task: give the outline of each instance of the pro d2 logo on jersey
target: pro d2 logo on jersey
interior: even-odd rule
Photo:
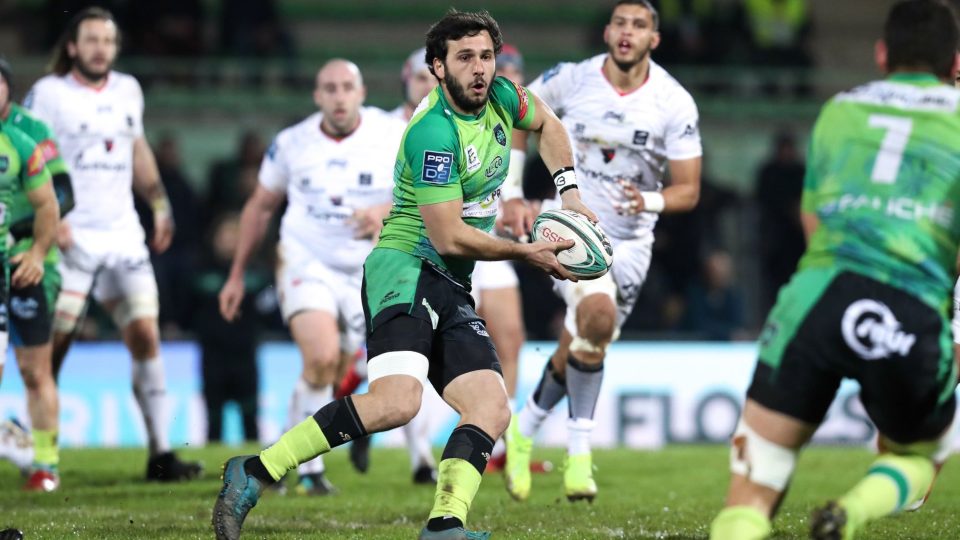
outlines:
[[[495,127],[493,131],[497,142],[502,146],[506,147],[506,135],[502,125],[498,123]]]
[[[916,341],[916,335],[906,333],[901,329],[901,325],[889,307],[882,303],[871,299],[862,299],[854,302],[845,310],[841,323],[841,329],[844,340],[850,349],[865,360],[877,360],[887,358],[894,354],[906,357]]]
[[[453,159],[452,153],[446,152],[437,152],[426,150],[424,154],[422,169],[422,181],[426,183],[437,184],[444,184],[448,182],[450,178]]]

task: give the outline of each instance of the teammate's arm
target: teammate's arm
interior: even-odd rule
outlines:
[[[548,170],[553,172],[555,182],[563,202],[562,207],[583,214],[595,224],[598,220],[597,216],[581,202],[579,191],[576,186],[573,165],[573,156],[571,144],[566,129],[560,120],[546,104],[535,93],[531,92],[527,95],[533,99],[535,114],[529,125],[519,127],[540,135],[540,154]],[[574,187],[566,189],[571,183]]]
[[[228,321],[233,321],[237,316],[243,299],[245,287],[244,280],[244,274],[251,256],[264,237],[271,218],[284,199],[283,195],[269,190],[262,185],[258,184],[254,192],[246,202],[241,214],[240,223],[239,239],[228,279],[219,293],[219,304],[221,315]]]
[[[462,218],[462,198],[453,200],[418,206],[430,241],[440,255],[467,258],[477,260],[495,260],[518,259],[524,260],[559,279],[577,280],[557,262],[556,256],[558,252],[573,247],[574,241],[552,242],[541,241],[525,244],[499,239],[467,224]]]
[[[151,242],[151,246],[157,253],[163,253],[171,244],[175,228],[170,203],[160,177],[159,171],[155,157],[144,136],[139,136],[134,140],[133,161],[133,183],[134,191],[148,202],[152,210],[154,222],[154,233]]]
[[[55,239],[60,215],[59,206],[52,182],[46,182],[25,193],[34,211],[33,224],[33,244],[30,249],[11,258],[11,263],[18,266],[11,278],[12,287],[19,288],[35,285],[40,282],[44,273],[43,262]]]

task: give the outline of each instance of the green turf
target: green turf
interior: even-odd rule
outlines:
[[[657,452],[597,451],[595,457],[600,494],[594,504],[571,504],[561,499],[560,474],[536,475],[532,497],[524,504],[515,503],[506,495],[501,477],[487,475],[469,520],[473,527],[493,530],[498,539],[707,538],[709,522],[722,505],[727,479],[726,449],[717,446],[697,447],[680,446]],[[0,528],[13,525],[25,530],[27,539],[178,539],[211,538],[210,511],[220,484],[218,478],[220,462],[244,449],[217,447],[182,450],[183,457],[203,460],[207,469],[204,480],[171,486],[142,482],[143,450],[69,450],[62,452],[62,490],[53,494],[26,494],[18,491],[19,478],[11,466],[0,462]],[[433,489],[412,486],[406,454],[398,450],[375,450],[371,471],[363,477],[352,471],[342,448],[327,458],[329,476],[342,492],[333,498],[267,495],[251,513],[243,538],[295,539],[306,538],[414,538],[432,504]],[[803,458],[791,492],[775,524],[775,538],[805,538],[805,521],[812,506],[839,494],[858,479],[872,459],[869,452],[858,449],[812,449]],[[870,527],[862,538],[940,539],[957,537],[960,530],[960,469],[948,466],[939,480],[934,496],[920,512],[889,518]],[[538,452],[536,457],[560,461],[562,453],[554,450]]]

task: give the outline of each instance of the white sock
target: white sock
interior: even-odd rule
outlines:
[[[591,450],[590,440],[595,421],[591,419],[579,418],[571,418],[567,420],[568,436],[568,455],[590,454]]]
[[[142,413],[148,437],[149,452],[151,456],[157,455],[170,451],[170,446],[166,413],[166,395],[164,366],[160,357],[140,361],[135,359],[132,363],[132,378],[134,395]]]
[[[503,437],[497,439],[493,448],[491,452],[491,456],[495,457],[499,457],[506,453],[506,447],[504,442]]]
[[[542,409],[536,404],[532,396],[528,400],[525,407],[518,413],[518,428],[521,434],[526,437],[531,437],[535,436],[542,424],[549,414],[549,412]]]
[[[313,387],[301,377],[296,382],[288,411],[288,429],[305,419],[333,400],[333,387],[329,385],[319,388]],[[300,475],[322,473],[326,470],[322,457],[318,456],[317,458],[302,464],[297,468]]]
[[[403,429],[407,444],[411,463],[411,468],[414,472],[420,467],[426,465],[435,468],[436,465],[431,446],[429,436],[428,413],[426,408],[421,407],[420,411],[410,422],[403,426]]]

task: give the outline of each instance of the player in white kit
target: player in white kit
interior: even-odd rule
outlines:
[[[614,266],[603,278],[555,285],[567,305],[563,334],[536,390],[507,430],[507,489],[515,499],[527,499],[531,485],[528,464],[535,434],[552,408],[565,396],[569,397],[568,453],[564,476],[564,490],[568,500],[593,499],[598,491],[592,473],[590,438],[601,381],[606,347],[618,337],[619,329],[633,308],[650,264],[654,226],[660,212],[687,212],[696,205],[700,188],[701,152],[697,107],[689,93],[661,67],[650,59],[650,53],[659,43],[657,12],[647,0],[619,0],[604,31],[608,52],[576,64],[564,62],[541,75],[529,88],[554,110],[567,128],[573,143],[577,174],[584,203],[595,211],[614,248]],[[670,186],[662,185],[669,164]]]
[[[169,202],[162,184],[155,158],[143,134],[143,93],[134,77],[111,70],[119,48],[119,32],[110,12],[99,8],[87,8],[77,13],[62,36],[54,56],[51,74],[39,79],[25,100],[26,107],[52,127],[70,171],[77,206],[62,222],[57,241],[64,255],[61,260],[62,288],[55,307],[53,347],[54,374],[58,373],[91,294],[112,316],[133,359],[133,391],[145,421],[149,443],[148,480],[186,480],[200,475],[200,464],[181,462],[170,449],[165,412],[165,379],[159,344],[157,288],[143,230],[135,211],[131,189],[150,203],[154,220],[153,250],[163,253],[170,245],[174,228]]]
[[[379,109],[362,106],[366,93],[358,66],[346,60],[330,60],[317,73],[314,100],[320,111],[279,133],[264,157],[255,191],[248,200],[241,215],[240,238],[229,277],[220,294],[220,309],[227,321],[235,318],[244,294],[244,272],[251,255],[264,236],[271,216],[286,198],[288,204],[281,223],[277,283],[281,310],[303,358],[303,371],[294,388],[288,415],[289,427],[297,424],[334,399],[333,390],[341,360],[352,359],[365,338],[365,323],[361,302],[362,265],[392,204],[394,158],[406,125]],[[320,495],[334,491],[325,476],[323,461],[320,457],[299,466],[298,492]]]

